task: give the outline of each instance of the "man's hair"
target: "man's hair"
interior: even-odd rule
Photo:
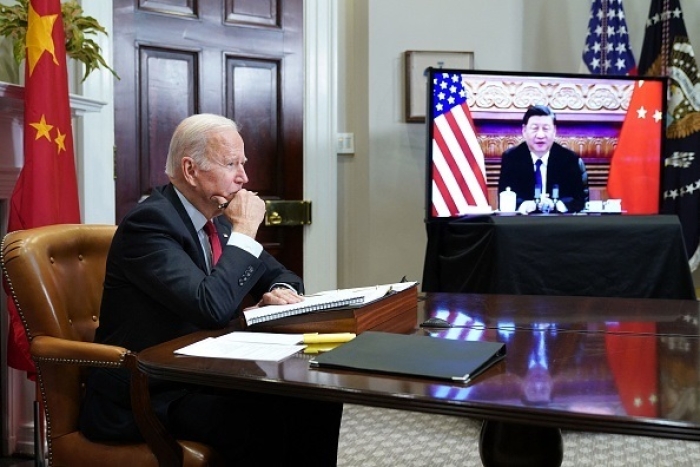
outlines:
[[[554,124],[556,125],[556,116],[554,112],[547,106],[543,105],[534,105],[529,107],[523,117],[522,124],[527,126],[529,119],[533,116],[548,116],[552,118]]]
[[[212,162],[206,157],[209,138],[225,130],[231,130],[238,131],[238,127],[234,121],[224,116],[204,113],[190,116],[186,118],[176,127],[171,140],[165,166],[165,174],[172,178],[176,175],[182,158],[188,155],[203,170],[208,170]]]

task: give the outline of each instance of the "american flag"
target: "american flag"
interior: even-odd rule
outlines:
[[[630,48],[628,32],[623,5],[623,0],[591,0],[591,14],[588,26],[588,32],[582,56],[584,66],[591,74],[618,75],[636,75],[636,69],[634,57]]]
[[[432,104],[433,123],[432,150],[433,155],[432,178],[432,215],[439,217],[448,217],[474,212],[470,207],[489,208],[487,197],[484,156],[477,139],[472,119],[467,103],[467,94],[463,84],[461,73],[434,73]]]

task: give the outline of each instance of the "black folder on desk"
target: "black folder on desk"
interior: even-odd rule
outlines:
[[[328,368],[361,370],[450,380],[454,381],[467,382],[505,356],[505,343],[453,340],[428,336],[395,334],[380,332],[366,331],[351,341],[316,357],[309,362],[312,368]]]

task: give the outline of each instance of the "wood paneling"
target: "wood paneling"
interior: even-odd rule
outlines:
[[[301,199],[303,194],[303,30],[302,0],[211,0],[207,1],[179,0],[114,0],[115,68],[122,79],[115,84],[116,168],[117,221],[155,186],[166,182],[164,167],[171,135],[177,124],[188,115],[207,112],[225,115],[240,124],[248,159],[249,188],[270,199]],[[264,227],[259,230],[258,240],[290,269],[303,274],[303,227]]]
[[[277,0],[230,0],[226,2],[226,22],[231,23],[246,24],[258,26],[277,27],[281,27],[281,22],[280,7]]]
[[[279,62],[274,60],[258,60],[227,56],[226,71],[226,114],[231,115],[238,124],[246,145],[246,152],[249,158],[247,168],[255,177],[248,186],[264,196],[281,196],[278,177],[282,175],[279,170],[277,158],[280,149],[281,139],[278,115],[279,110],[278,97],[282,92],[279,86]]]
[[[167,150],[173,130],[181,120],[194,113],[197,106],[196,97],[198,62],[196,53],[148,47],[140,47],[139,52],[139,68],[138,72],[140,93],[139,126],[140,130],[139,141],[142,147],[138,154],[143,156],[139,162],[141,173],[139,191],[144,194],[149,192],[151,187],[167,183],[168,179],[164,172]]]

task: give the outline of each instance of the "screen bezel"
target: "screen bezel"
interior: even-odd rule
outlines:
[[[483,75],[493,77],[509,77],[527,79],[580,80],[584,82],[601,82],[628,81],[632,83],[642,81],[652,81],[659,82],[662,87],[662,111],[665,120],[668,107],[667,101],[668,81],[666,77],[634,76],[599,75],[568,73],[553,73],[512,71],[440,68],[428,67],[426,71],[426,116],[425,120],[426,136],[426,160],[425,215],[425,222],[465,217],[465,215],[447,217],[443,216],[432,216],[432,169],[433,116],[432,107],[433,92],[432,83],[436,73],[459,73],[465,75]],[[666,143],[665,130],[663,121],[660,127],[659,165],[660,175],[658,195],[657,213],[660,213],[663,199],[663,180],[664,152]],[[485,161],[487,176],[487,187],[492,188],[498,184],[498,174],[495,178],[489,175],[489,168],[495,171],[493,158],[485,157]],[[606,185],[609,172],[609,164],[608,166],[605,179]],[[500,160],[497,165],[500,174]],[[524,110],[520,113],[521,117]],[[479,120],[473,115],[474,119]]]

